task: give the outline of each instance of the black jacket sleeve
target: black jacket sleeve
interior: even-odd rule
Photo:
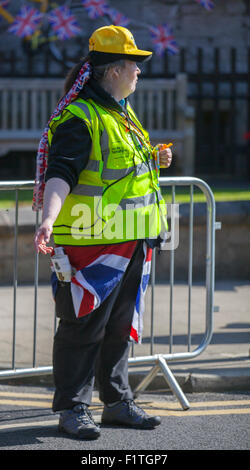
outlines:
[[[78,181],[79,175],[86,166],[88,162],[91,150],[92,142],[86,123],[78,118],[73,116],[73,117],[64,122],[57,127],[52,139],[51,145],[49,150],[48,163],[48,167],[46,172],[45,181],[48,181],[51,177],[57,177],[63,179],[69,184],[71,192]]]

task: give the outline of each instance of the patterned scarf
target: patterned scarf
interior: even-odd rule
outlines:
[[[36,165],[36,176],[34,189],[33,194],[33,198],[32,207],[33,211],[39,211],[43,206],[43,196],[45,185],[45,173],[47,168],[48,154],[48,137],[49,125],[52,119],[57,116],[60,115],[64,108],[68,105],[75,99],[76,99],[79,93],[82,89],[85,84],[89,79],[91,75],[92,68],[89,62],[85,62],[82,66],[74,83],[70,90],[65,94],[59,102],[56,108],[50,117],[48,122],[43,132],[39,145],[37,154]]]

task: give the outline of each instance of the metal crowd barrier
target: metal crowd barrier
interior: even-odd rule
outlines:
[[[175,187],[186,186],[190,187],[189,218],[189,247],[188,280],[188,351],[173,353],[172,348],[173,334],[172,330],[173,316],[173,300],[174,276],[175,250],[170,250],[170,279],[169,283],[170,293],[170,304],[169,308],[170,322],[169,340],[170,352],[166,354],[153,354],[154,338],[153,324],[155,305],[155,249],[153,252],[151,278],[151,350],[148,356],[134,356],[132,351],[132,355],[129,359],[129,366],[152,366],[148,373],[135,389],[135,395],[146,389],[159,372],[162,372],[165,379],[171,390],[179,401],[183,409],[189,409],[189,402],[166,362],[187,360],[194,358],[201,354],[210,343],[213,331],[214,291],[215,249],[215,230],[219,227],[215,220],[215,200],[210,187],[203,180],[193,177],[160,177],[160,186],[172,187],[172,204],[175,204]],[[191,330],[190,326],[191,310],[192,277],[194,208],[193,193],[194,187],[199,187],[206,199],[206,268],[205,283],[206,291],[205,320],[205,332],[202,340],[196,349],[190,352],[191,338]],[[15,213],[14,236],[13,295],[12,351],[12,368],[8,370],[0,370],[0,380],[21,377],[46,375],[52,373],[52,366],[36,366],[37,319],[37,299],[39,272],[39,257],[34,250],[35,262],[34,285],[34,312],[33,335],[33,356],[32,367],[24,368],[16,368],[16,359],[15,355],[16,343],[16,333],[17,311],[16,307],[17,279],[17,266],[18,252],[17,248],[18,234],[18,190],[33,189],[34,181],[19,181],[17,182],[0,182],[0,190],[14,190],[16,198]],[[39,214],[36,213],[36,224],[35,230],[39,223]],[[56,331],[56,316],[55,318],[54,328]]]
[[[170,250],[170,300],[169,313],[170,317],[169,334],[170,353],[166,354],[152,354],[148,356],[133,357],[129,359],[129,364],[137,366],[148,365],[153,365],[149,372],[136,388],[134,392],[136,394],[143,391],[149,385],[159,372],[162,372],[165,379],[173,393],[178,399],[183,409],[188,409],[189,405],[188,401],[166,362],[186,360],[194,358],[201,354],[206,348],[211,341],[213,330],[214,292],[215,252],[215,230],[219,227],[219,223],[215,222],[215,216],[216,210],[214,197],[210,187],[202,179],[191,177],[175,177],[171,178],[167,177],[160,177],[160,186],[168,186],[172,187],[172,203],[175,203],[175,188],[179,186],[190,186],[189,233],[189,252],[188,277],[188,351],[179,353],[173,353],[172,348],[173,334],[172,330],[173,320],[173,298],[174,276],[174,266],[175,250]],[[198,187],[202,192],[206,199],[206,277],[205,281],[206,287],[206,304],[205,308],[206,322],[206,326],[203,338],[198,347],[190,352],[191,338],[191,331],[190,327],[191,309],[192,273],[193,247],[193,235],[194,207],[193,194],[194,186]],[[151,318],[154,318],[154,303],[155,275],[155,260],[156,254],[154,249],[152,261],[152,277],[151,286],[152,290],[151,301]],[[154,336],[152,331],[151,336],[151,352],[153,347]],[[151,329],[153,326],[153,321],[151,321]]]

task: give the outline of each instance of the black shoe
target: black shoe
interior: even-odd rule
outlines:
[[[161,420],[159,416],[151,416],[147,415],[145,411],[135,404],[133,400],[125,400],[120,402],[116,405],[109,407],[105,405],[104,408],[101,422],[104,424],[113,424],[126,425],[134,428],[147,429],[152,429],[160,424]]]
[[[59,425],[58,427],[59,431],[64,432],[74,437],[85,439],[97,439],[100,434],[100,429],[95,423],[89,410],[87,405],[83,404],[77,404],[73,409],[65,410],[60,414]]]

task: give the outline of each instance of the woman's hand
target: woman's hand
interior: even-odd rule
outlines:
[[[42,222],[42,223],[36,232],[34,240],[35,248],[38,254],[40,252],[44,254],[48,254],[52,252],[53,251],[53,247],[51,246],[47,246],[47,243],[49,243],[52,232],[53,226],[53,222],[48,218]]]
[[[50,239],[52,232],[54,223],[60,211],[65,199],[69,192],[70,186],[63,180],[59,178],[53,177],[47,181],[45,188],[44,195],[44,204],[42,222],[35,235],[34,242],[36,251],[45,254],[51,253],[53,251],[53,247],[49,246],[46,246]]]
[[[159,163],[160,167],[164,168],[168,168],[171,164],[172,160],[172,152],[170,148],[166,148],[162,150],[159,150]]]

